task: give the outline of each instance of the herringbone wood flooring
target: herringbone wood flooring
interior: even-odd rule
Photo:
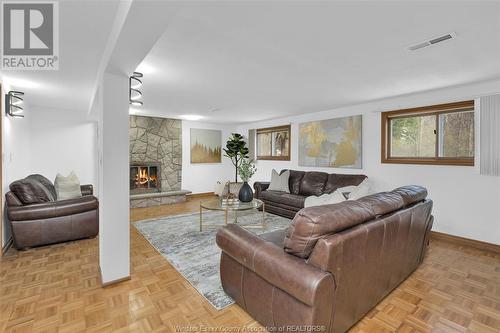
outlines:
[[[258,324],[235,304],[219,312],[213,309],[167,261],[132,227],[131,232],[131,280],[104,288],[100,287],[98,271],[98,243],[96,239],[66,243],[18,252],[12,249],[0,261],[0,332],[176,332],[176,325],[192,332],[213,327],[242,327],[261,328]],[[500,255],[467,248],[461,248],[453,244],[434,240],[422,266],[353,328],[353,332],[500,332]],[[168,206],[131,210],[131,219],[135,220],[183,213],[198,210],[198,199],[191,199],[185,203]]]

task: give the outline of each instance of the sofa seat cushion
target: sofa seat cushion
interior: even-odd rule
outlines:
[[[298,194],[305,196],[309,196],[313,195],[318,196],[322,195],[324,190],[325,184],[328,178],[328,174],[323,172],[314,172],[306,172],[304,176],[301,181],[300,188],[300,193]]]
[[[275,203],[282,204],[299,208],[304,208],[305,197],[304,196],[288,193],[281,191],[276,191],[268,190],[264,191],[260,194],[260,198],[264,201],[267,201]]]

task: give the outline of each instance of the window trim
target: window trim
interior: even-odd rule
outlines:
[[[276,126],[272,127],[256,129],[255,136],[256,148],[255,152],[257,160],[264,160],[287,161],[291,161],[291,124],[288,125]],[[258,142],[258,135],[263,133],[278,132],[281,131],[288,131],[288,142],[289,146],[288,155],[284,156],[258,156],[259,149]]]
[[[421,107],[383,112],[381,114],[381,163],[404,164],[437,165],[468,166],[474,166],[475,157],[451,158],[453,157],[438,157],[439,151],[439,115],[449,113],[464,111],[468,109],[473,108],[474,113],[474,100],[458,102],[450,103]],[[436,115],[436,121],[436,157],[390,157],[390,119],[412,117],[416,115]]]

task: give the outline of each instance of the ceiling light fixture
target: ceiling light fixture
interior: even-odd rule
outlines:
[[[132,76],[129,77],[129,104],[135,105],[138,106],[142,106],[143,104],[142,97],[142,93],[139,89],[142,85],[142,80],[143,74],[139,72],[133,72]]]
[[[7,115],[8,115],[12,117],[17,117],[21,118],[24,117],[24,101],[22,96],[24,96],[24,93],[19,91],[9,91],[5,96],[5,106]]]
[[[410,46],[407,48],[411,51],[415,51],[426,47],[432,46],[439,43],[456,38],[456,34],[453,32],[451,32],[446,34],[432,38],[428,40],[417,43]]]
[[[181,115],[180,117],[183,119],[192,121],[196,121],[201,119],[205,117],[202,116],[200,115],[194,115],[190,114],[188,115]]]

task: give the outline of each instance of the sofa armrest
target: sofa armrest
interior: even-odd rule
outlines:
[[[82,196],[93,195],[93,185],[89,184],[84,184],[86,185],[81,185],[80,187],[82,195]]]
[[[23,221],[30,220],[47,219],[55,217],[66,216],[85,212],[97,209],[98,207],[98,200],[93,196],[84,196],[77,198],[57,201],[37,204],[11,207],[7,206],[7,213],[10,221]]]
[[[281,248],[272,243],[268,242],[244,229],[235,225],[229,225],[222,228],[217,232],[216,241],[222,251],[244,266],[258,275],[269,283],[284,291],[309,306],[313,306],[320,297],[324,297],[325,293],[333,293],[332,288],[334,283],[332,275],[328,272],[323,271],[306,263],[304,260],[288,254]]]
[[[254,185],[253,185],[255,192],[255,198],[260,198],[260,193],[266,190],[270,186],[270,182],[254,182]]]

